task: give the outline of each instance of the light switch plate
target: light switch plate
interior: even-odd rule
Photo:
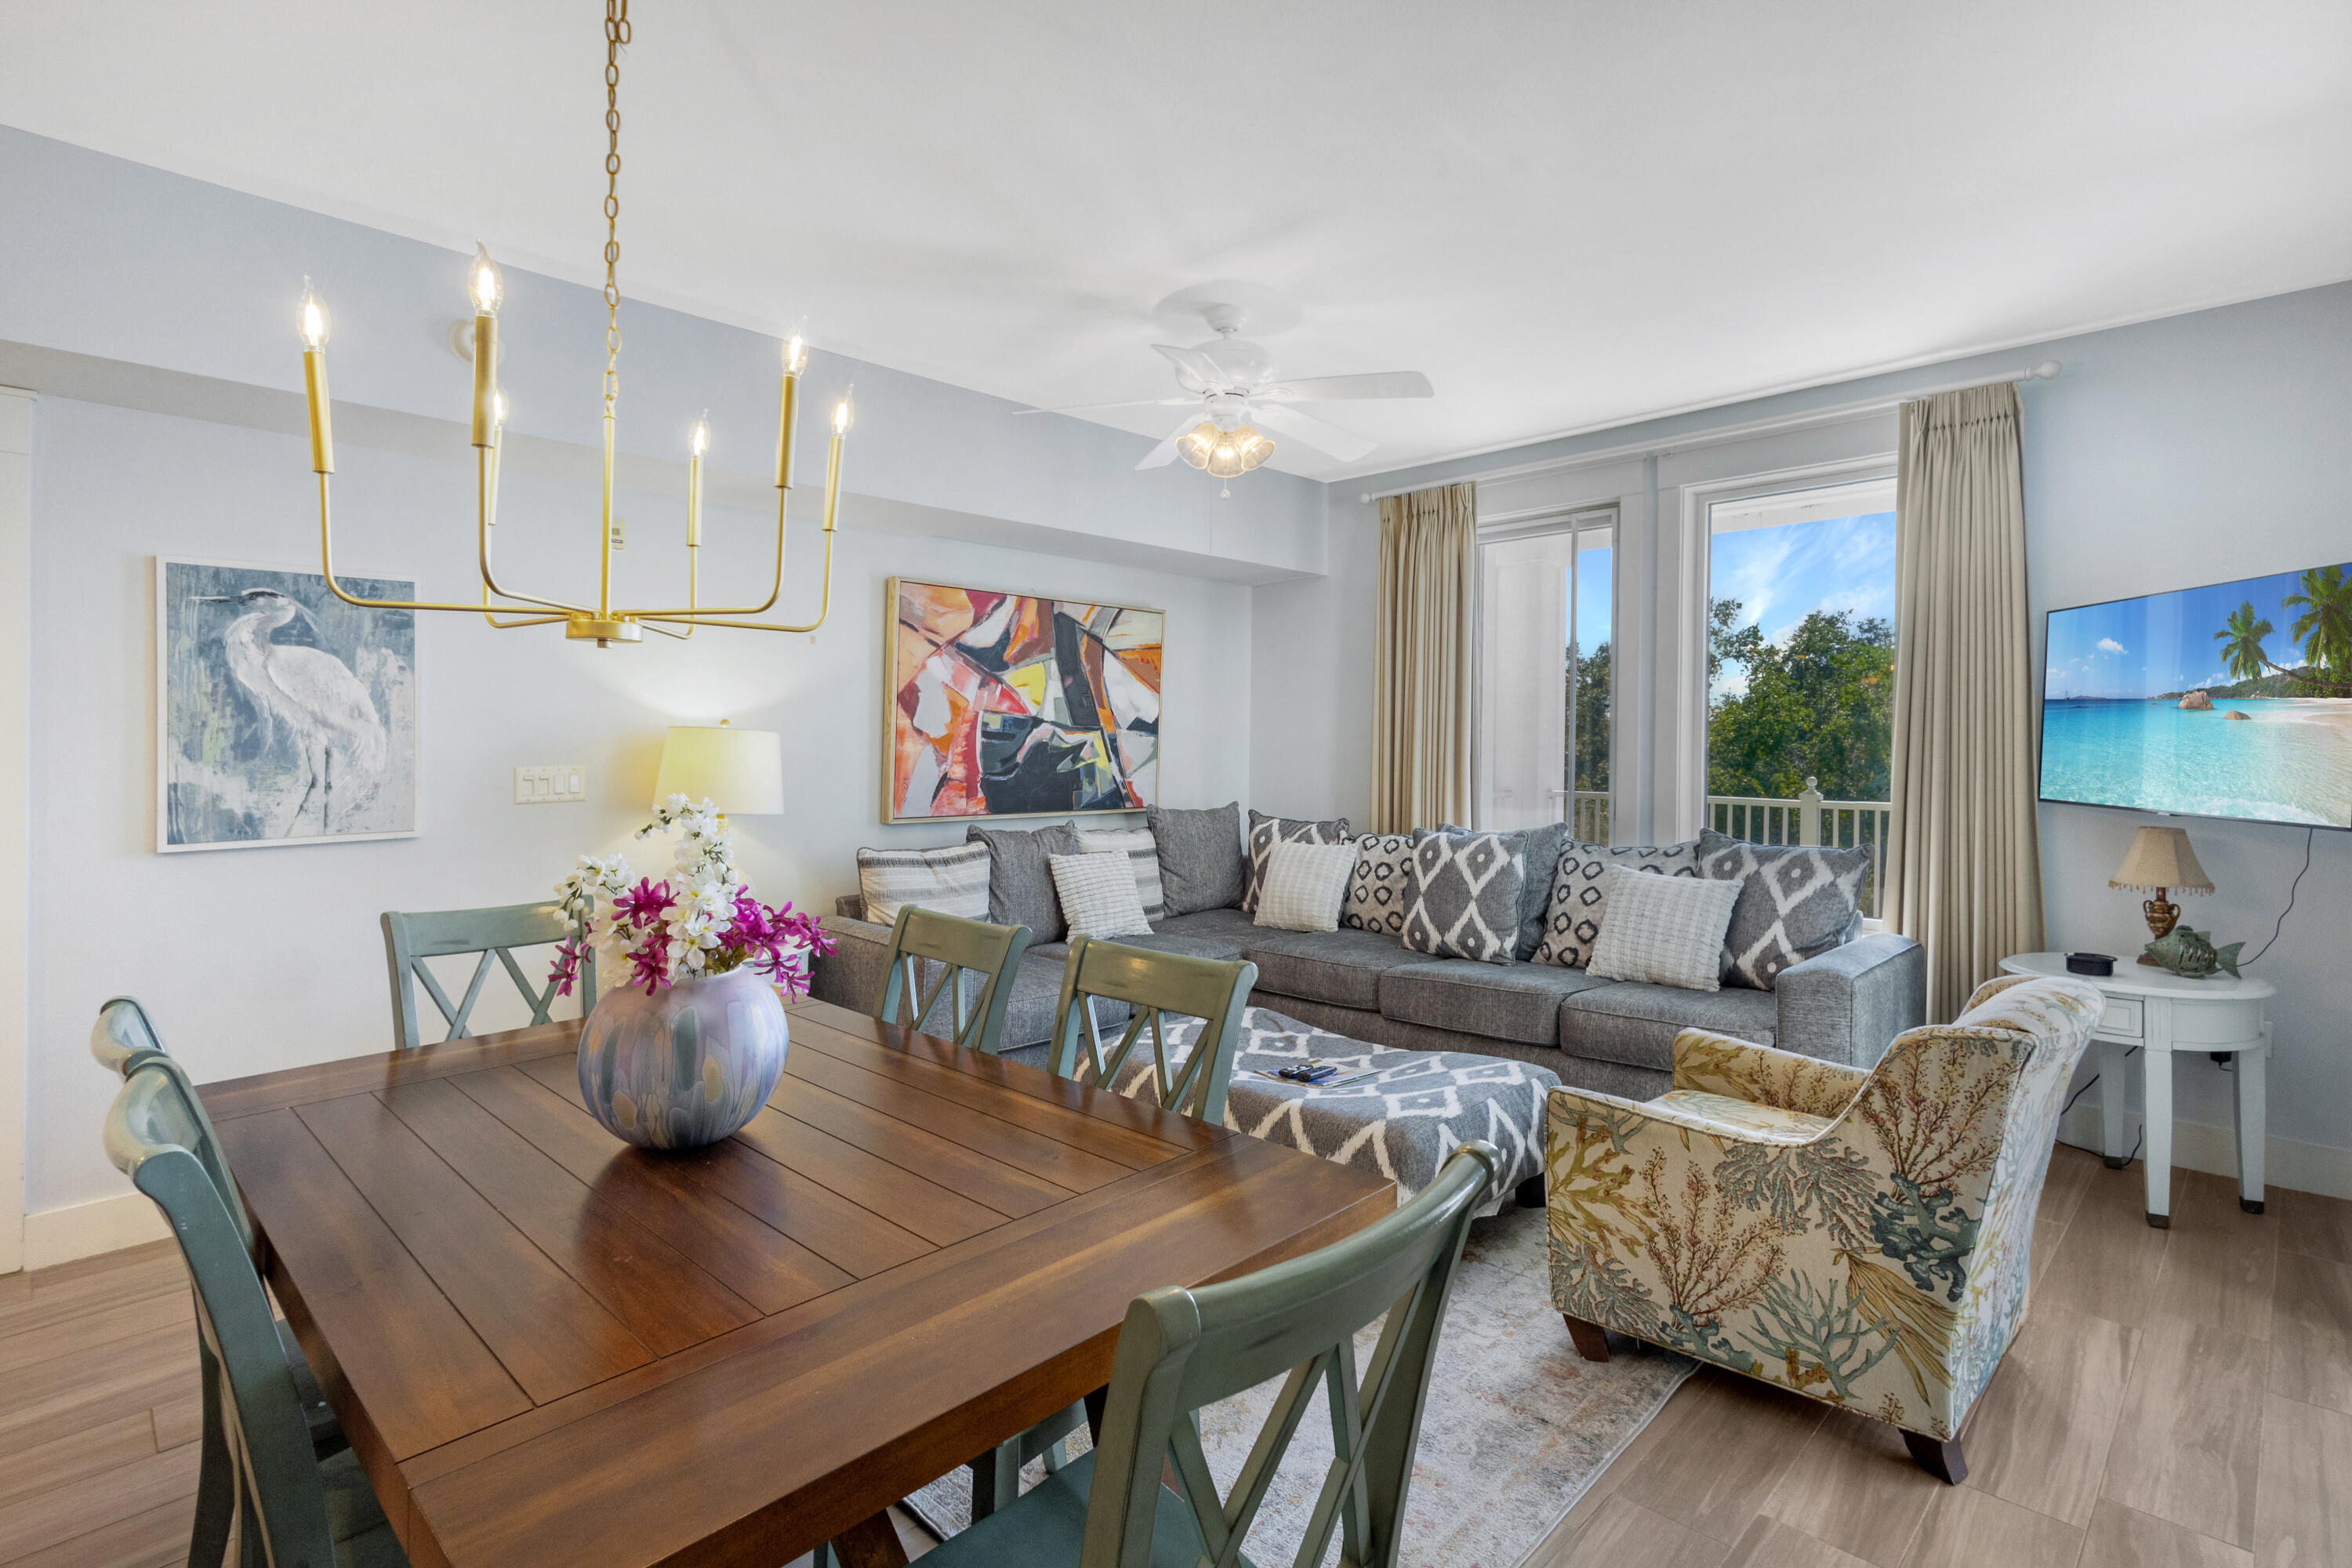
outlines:
[[[514,802],[520,805],[585,801],[585,769],[583,763],[517,766],[514,771]]]

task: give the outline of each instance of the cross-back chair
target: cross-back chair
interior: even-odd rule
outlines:
[[[259,1274],[232,1214],[229,1198],[196,1150],[210,1140],[210,1130],[181,1071],[165,1058],[151,1058],[131,1067],[106,1120],[103,1141],[110,1159],[163,1211],[182,1250],[194,1287],[208,1414],[216,1411],[226,1436],[228,1500],[243,1561],[326,1568],[404,1568],[407,1561],[349,1449],[323,1464],[318,1456]],[[230,1537],[206,1513],[201,1498],[189,1561],[221,1563]]]
[[[213,1183],[238,1239],[257,1271],[262,1260],[260,1245],[210,1120],[184,1068],[165,1049],[147,1011],[135,997],[115,996],[101,1006],[90,1035],[90,1050],[100,1064],[126,1080],[142,1067],[152,1065],[174,1080],[188,1120],[186,1148]],[[215,1563],[227,1542],[235,1503],[233,1458],[217,1396],[216,1364],[209,1343],[199,1334],[202,1417],[199,1479],[191,1562]],[[349,1446],[299,1347],[286,1326],[273,1316],[273,1328],[317,1455],[324,1458]]]
[[[1000,1049],[1015,973],[1034,936],[1027,925],[1000,926],[908,905],[900,907],[892,929],[885,980],[873,1014],[878,1020],[929,1033],[942,1000],[949,1002],[949,1016],[956,1043],[994,1056]],[[928,972],[937,974],[929,991],[923,985]]]
[[[1055,1074],[1111,1085],[1150,1034],[1153,1097],[1162,1108],[1222,1125],[1239,1028],[1257,973],[1255,963],[1166,953],[1078,936],[1071,937],[1052,1046],[1051,1067]],[[1204,1020],[1197,1042],[1180,1066],[1170,1064],[1163,1017],[1169,1014]],[[1097,997],[1129,1005],[1134,1011],[1117,1044],[1107,1047],[1091,1001]]]
[[[555,980],[534,988],[511,950],[562,942],[577,935],[576,921],[556,902],[545,902],[479,909],[422,912],[387,911],[381,917],[390,969],[396,1048],[415,1048],[422,1044],[415,992],[419,981],[448,1026],[447,1041],[471,1037],[468,1021],[495,961],[500,963],[531,1009],[531,1024],[548,1023],[558,993]],[[425,962],[426,958],[464,953],[481,955],[461,1001],[454,1004]],[[596,994],[593,952],[582,955],[577,981],[582,1016],[593,1007]]]
[[[929,1553],[939,1568],[1248,1568],[1241,1548],[1317,1388],[1325,1390],[1334,1448],[1294,1563],[1300,1568],[1321,1563],[1337,1531],[1344,1564],[1395,1568],[1423,1411],[1453,1279],[1472,1217],[1489,1197],[1504,1162],[1491,1144],[1475,1141],[1457,1149],[1435,1179],[1408,1205],[1354,1236],[1308,1255],[1218,1285],[1157,1289],[1132,1301],[1122,1326],[1097,1448]],[[1289,1373],[1230,1492],[1219,1493],[1203,1450],[1194,1412],[1273,1379]],[[1388,1320],[1360,1376],[1352,1336],[1385,1312]],[[1181,1490],[1161,1481],[1171,1464]]]

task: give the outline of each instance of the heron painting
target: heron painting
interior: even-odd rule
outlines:
[[[162,558],[156,562],[159,663],[159,851],[246,847],[415,836],[416,816],[416,731],[414,617],[409,612],[361,609],[338,599],[316,573]],[[352,592],[365,597],[413,597],[413,584],[403,580],[343,578]]]

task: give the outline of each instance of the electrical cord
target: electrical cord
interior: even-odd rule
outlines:
[[[2240,968],[2246,966],[2262,958],[2275,942],[2283,930],[2284,921],[2294,906],[2296,894],[2301,880],[2311,867],[2316,830],[2315,826],[2307,830],[2305,860],[2291,884],[2288,900],[2275,924],[2273,936],[2252,956],[2240,960]]]
[[[2074,1104],[2100,1081],[2100,1076],[2095,1072],[2093,1077],[2074,1092],[2062,1108],[2062,1117],[2073,1109]],[[2126,1053],[2126,1059],[2138,1053],[2142,1047],[2134,1047]]]

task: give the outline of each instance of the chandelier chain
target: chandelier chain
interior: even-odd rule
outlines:
[[[608,151],[605,164],[609,184],[604,205],[608,226],[608,237],[604,251],[606,279],[604,293],[608,310],[607,364],[604,378],[604,401],[608,417],[617,399],[617,356],[622,343],[616,313],[620,300],[616,272],[620,251],[617,237],[618,196],[617,183],[622,163],[618,149],[621,119],[617,105],[621,49],[630,42],[631,31],[626,0],[607,0],[605,28],[607,60],[604,75],[607,89]]]

